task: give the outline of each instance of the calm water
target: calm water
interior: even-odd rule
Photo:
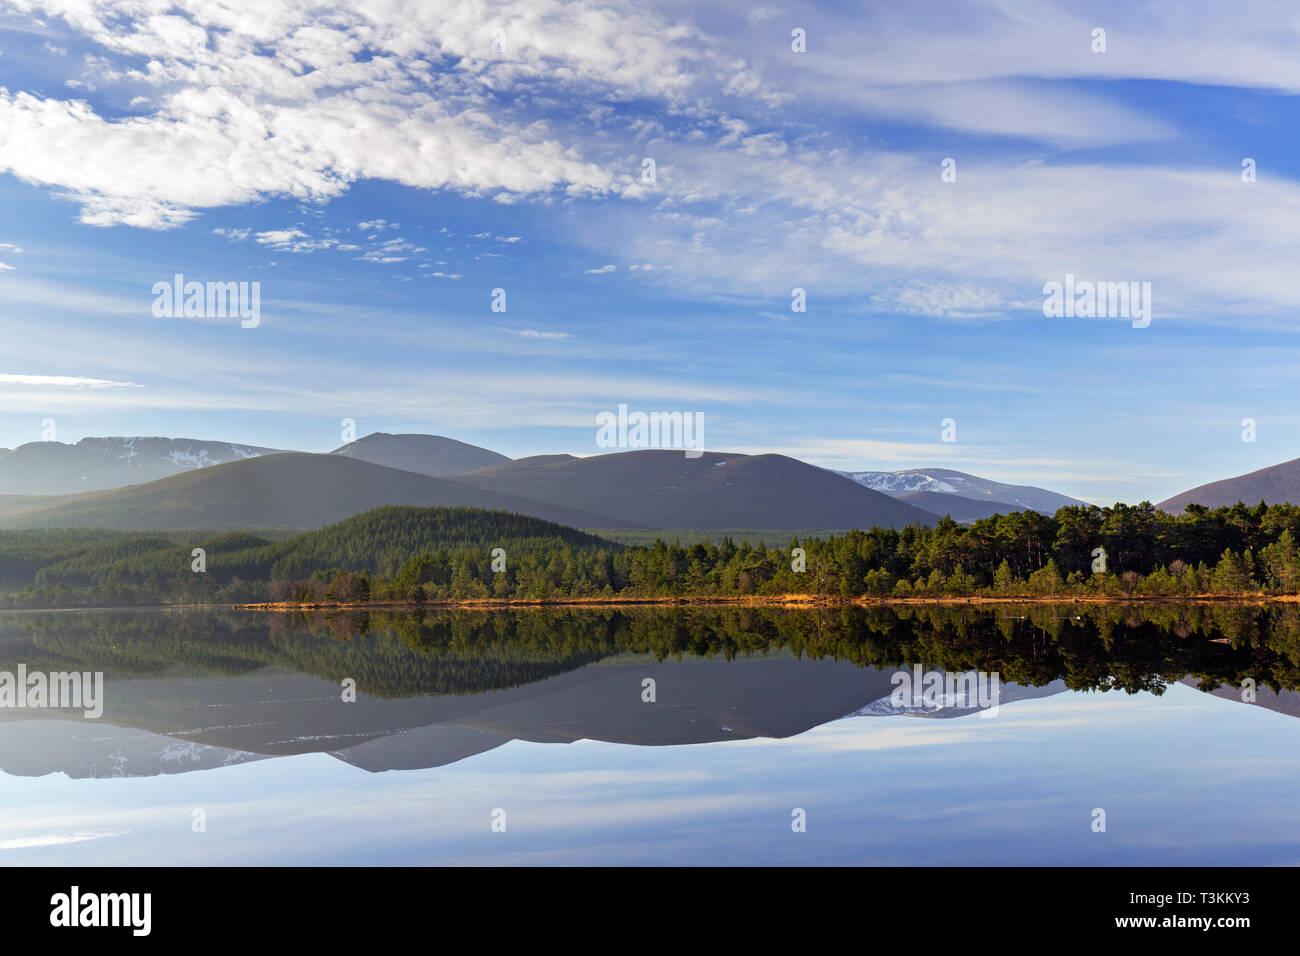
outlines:
[[[296,618],[227,611],[18,612],[0,615],[0,672],[103,671],[103,716],[87,720],[79,710],[0,709],[0,861],[9,864],[1103,864],[1264,864],[1300,862],[1300,612],[1241,608],[1077,609],[1000,607],[991,611],[804,611],[472,612]],[[896,674],[926,672],[999,674],[997,712],[961,697],[892,701]],[[1249,677],[1259,686],[1255,702],[1243,702],[1240,686]],[[346,677],[356,681],[356,702],[343,701]]]

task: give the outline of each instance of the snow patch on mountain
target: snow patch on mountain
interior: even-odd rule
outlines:
[[[959,494],[958,485],[926,474],[903,472],[869,472],[839,472],[840,474],[874,490],[894,496],[899,496],[924,491],[952,494]]]
[[[174,448],[167,453],[166,457],[180,470],[186,470],[211,466],[237,460],[244,460],[265,454],[264,450],[236,445],[221,445],[216,448],[206,445],[196,449],[190,448]]]
[[[896,702],[892,694],[869,703],[844,717],[880,717],[903,716],[938,717],[954,717],[976,712],[981,709],[964,688],[952,693],[938,691],[935,695],[935,703],[928,705],[920,702],[908,703],[906,695],[901,703]]]
[[[971,499],[990,501],[1051,514],[1061,507],[1083,505],[1083,501],[1033,486],[1011,485],[948,469],[910,469],[896,472],[874,471],[838,471],[840,475],[871,489],[897,498],[921,492],[948,494]]]
[[[133,466],[159,461],[170,463],[176,471],[186,471],[274,453],[275,450],[224,442],[154,437],[109,437],[105,438],[86,438],[77,443],[76,447],[90,452],[92,456],[113,458]]]
[[[279,450],[226,442],[162,437],[123,436],[85,438],[74,444],[54,442],[34,442],[23,445],[0,457],[0,494],[59,494],[111,489],[169,477],[194,470],[274,453]]]
[[[905,693],[901,702],[895,702],[893,694],[870,702],[857,710],[845,715],[842,719],[857,717],[889,717],[906,716],[922,718],[955,718],[979,713],[985,709],[962,688],[953,694],[936,689],[935,705],[927,705],[921,702],[911,703]],[[1020,685],[1010,682],[1001,683],[997,699],[998,706],[1015,702],[1039,699],[1070,692],[1063,680],[1056,680],[1041,686]],[[966,677],[976,672],[968,672]]]

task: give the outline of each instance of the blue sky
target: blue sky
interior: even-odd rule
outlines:
[[[1284,4],[1000,3],[745,4],[374,1],[331,7],[306,3],[10,0],[0,19],[0,447],[39,439],[47,417],[63,442],[91,435],[161,434],[322,451],[341,445],[341,419],[355,418],[358,430],[444,433],[515,456],[556,451],[595,455],[595,414],[618,407],[703,412],[709,449],[785,453],[834,468],[949,467],[1102,501],[1153,499],[1300,455],[1300,419],[1294,406],[1300,161],[1296,147],[1300,18]],[[180,271],[188,280],[261,282],[261,322],[154,317],[152,286]],[[1092,281],[1151,282],[1153,321],[1043,317],[1043,286],[1070,273]],[[957,442],[940,442],[942,419],[957,420]],[[807,312],[791,312],[791,289],[806,290]],[[1242,442],[1242,418],[1256,420],[1256,442]],[[506,312],[490,310],[494,288],[506,289]],[[806,31],[806,53],[791,50],[792,30]],[[941,180],[943,159],[956,160],[956,182]],[[643,159],[655,160],[655,182],[642,182]],[[1242,182],[1246,157],[1256,161],[1256,181]]]

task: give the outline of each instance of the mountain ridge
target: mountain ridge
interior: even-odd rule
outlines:
[[[343,456],[289,452],[240,460],[136,485],[46,500],[26,508],[8,501],[0,525],[9,528],[60,527],[108,527],[129,530],[154,530],[274,528],[314,529],[384,505],[461,506],[515,512],[575,527],[599,527],[609,516],[477,489],[450,480],[387,467]]]
[[[50,441],[32,442],[21,445],[0,456],[0,494],[43,495],[109,490],[180,474],[198,469],[284,451],[279,449],[228,442],[151,436],[85,437],[73,444]]]
[[[1190,504],[1199,504],[1210,508],[1228,506],[1241,502],[1252,505],[1264,500],[1265,504],[1300,503],[1300,457],[1250,472],[1200,485],[1159,502],[1156,507],[1171,513],[1181,513]]]
[[[144,437],[83,438],[73,446],[50,441],[29,443],[0,456],[0,523],[13,528],[77,520],[143,531],[179,528],[183,500],[195,511],[188,527],[281,527],[258,501],[247,500],[243,520],[235,521],[240,491],[214,483],[218,500],[200,501],[191,486],[170,486],[142,494],[127,489],[245,461],[276,456],[306,456],[300,461],[341,460],[449,482],[437,490],[373,471],[374,489],[331,472],[346,488],[338,493],[365,503],[350,512],[315,498],[314,508],[296,508],[288,489],[266,487],[255,493],[282,499],[296,528],[320,526],[372,507],[390,504],[461,505],[510,510],[579,527],[647,529],[750,527],[790,530],[931,524],[947,513],[964,524],[992,514],[1029,509],[1052,513],[1062,505],[1086,505],[1077,499],[1031,486],[1006,484],[947,469],[919,468],[895,472],[831,471],[788,456],[710,452],[695,460],[669,449],[645,449],[579,457],[563,453],[533,455],[515,461],[501,453],[440,435],[374,432],[325,453],[298,452],[228,442]],[[300,470],[299,479],[307,489],[319,484],[311,474]],[[395,482],[403,489],[395,500],[382,490]],[[92,496],[112,490],[125,493],[115,499]],[[148,497],[155,493],[176,499],[168,503]]]
[[[465,473],[512,460],[506,456],[485,448],[438,435],[375,432],[335,449],[330,454],[360,459],[371,463],[437,477]]]
[[[558,460],[545,456],[491,466],[465,475],[451,476],[456,482],[547,502],[613,513],[653,528],[764,528],[777,529],[900,527],[915,523],[934,524],[936,515],[859,485],[831,471],[785,456],[703,452],[699,458],[686,458],[681,451],[650,449]]]

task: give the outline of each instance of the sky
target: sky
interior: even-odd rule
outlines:
[[[846,471],[942,466],[1103,502],[1159,500],[1196,485],[1298,457],[1296,393],[1300,170],[1297,142],[1300,12],[1282,3],[873,2],[861,4],[368,0],[339,5],[251,0],[7,0],[0,4],[0,448],[53,436],[168,435],[322,452],[369,431],[442,433],[510,455],[598,453],[596,415],[618,409],[702,413],[709,450],[785,454]],[[179,274],[189,281],[259,283],[260,318],[156,316],[154,286]],[[1078,281],[1150,283],[1150,319],[1045,315],[1046,284]]]

